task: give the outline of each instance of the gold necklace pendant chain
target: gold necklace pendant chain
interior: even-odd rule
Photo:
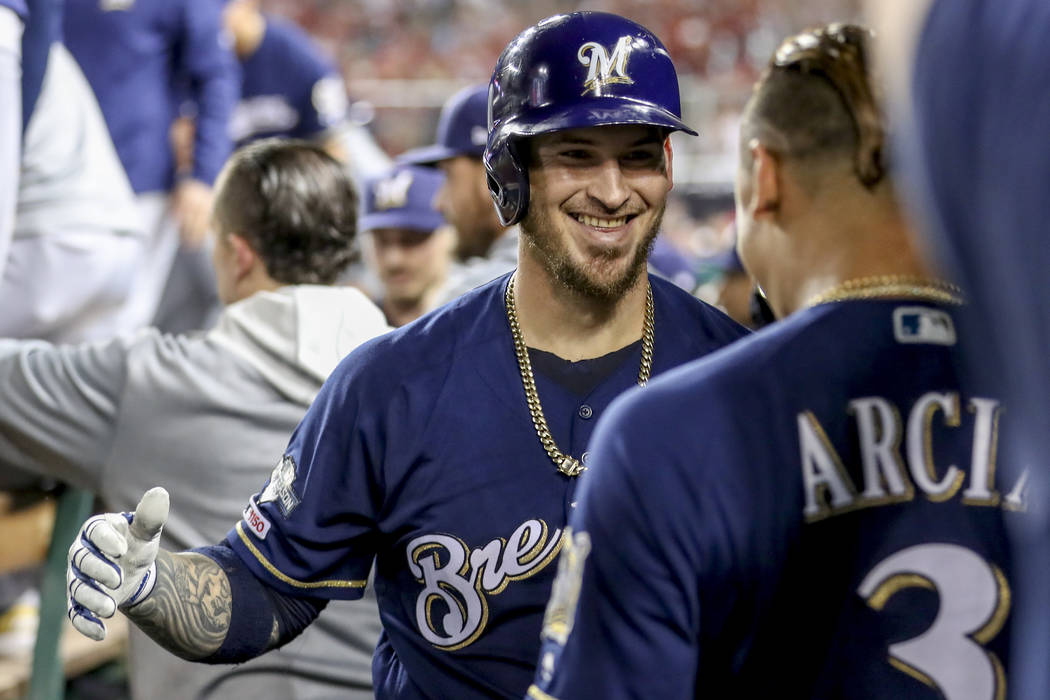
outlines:
[[[505,296],[506,313],[511,330],[520,373],[530,414],[540,442],[560,473],[570,477],[576,477],[586,469],[580,460],[561,452],[553,439],[543,412],[535,382],[527,347],[517,317],[514,289],[516,280],[512,278],[508,284]],[[651,375],[654,340],[654,305],[651,285],[647,284],[646,305],[642,337],[642,354],[638,378],[638,386],[645,386]]]
[[[810,307],[826,303],[862,299],[912,299],[957,305],[964,304],[963,292],[958,286],[939,280],[899,275],[883,275],[847,280],[811,297],[804,306]]]

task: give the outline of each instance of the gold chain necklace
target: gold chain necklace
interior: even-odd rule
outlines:
[[[577,459],[563,453],[559,450],[551,434],[542,409],[535,382],[528,351],[517,317],[514,288],[516,279],[512,278],[508,284],[505,295],[506,313],[513,337],[518,364],[528,406],[535,429],[543,447],[559,471],[568,477],[576,477],[587,468]],[[647,285],[646,306],[642,337],[642,354],[638,378],[638,386],[645,386],[651,375],[654,340],[654,305],[651,285]]]
[[[805,308],[821,304],[856,299],[915,299],[956,305],[964,303],[961,289],[957,286],[944,281],[913,276],[895,275],[881,275],[847,280],[811,297],[806,303]]]

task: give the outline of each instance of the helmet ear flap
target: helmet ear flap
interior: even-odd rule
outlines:
[[[504,137],[495,139],[494,143],[486,150],[484,157],[488,188],[492,197],[502,224],[508,226],[518,223],[524,216],[528,208],[529,190],[528,172],[517,151],[518,145],[514,139]]]

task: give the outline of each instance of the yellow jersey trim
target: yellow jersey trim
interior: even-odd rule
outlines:
[[[288,576],[276,568],[273,564],[268,561],[250,540],[243,528],[243,521],[237,521],[236,528],[239,538],[251,553],[268,572],[279,580],[289,585],[306,589],[331,588],[365,588],[367,580],[327,580],[312,582],[299,581]]]
[[[537,685],[533,684],[528,689],[527,696],[536,700],[559,700],[556,697],[551,695],[540,689]]]

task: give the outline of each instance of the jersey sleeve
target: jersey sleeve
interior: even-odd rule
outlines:
[[[329,378],[294,433],[264,488],[250,499],[242,518],[227,536],[227,541],[255,574],[276,589],[287,594],[335,599],[356,599],[362,595],[376,549],[378,515],[383,502],[381,473],[384,433],[383,397],[370,390],[359,369],[367,346],[349,355]]]
[[[73,346],[56,346],[36,341],[0,340],[0,451],[0,466],[58,479],[82,488],[99,491],[103,471],[116,433],[120,402],[126,379],[127,347],[122,340]]]
[[[232,50],[230,41],[222,27],[221,14],[221,3],[216,0],[183,0],[181,52],[182,67],[179,73],[187,77],[193,99],[197,106],[193,167],[193,178],[211,185],[232,149],[228,126],[239,97],[240,71]]]
[[[545,615],[540,656],[534,684],[528,691],[531,699],[590,697],[614,698],[693,698],[698,657],[699,611],[696,588],[700,554],[692,537],[692,528],[679,521],[676,501],[686,497],[668,469],[660,480],[650,480],[648,472],[665,467],[658,454],[636,448],[640,414],[624,410],[623,402],[613,407],[592,438],[590,466],[581,483],[577,508],[571,518],[552,595]]]

